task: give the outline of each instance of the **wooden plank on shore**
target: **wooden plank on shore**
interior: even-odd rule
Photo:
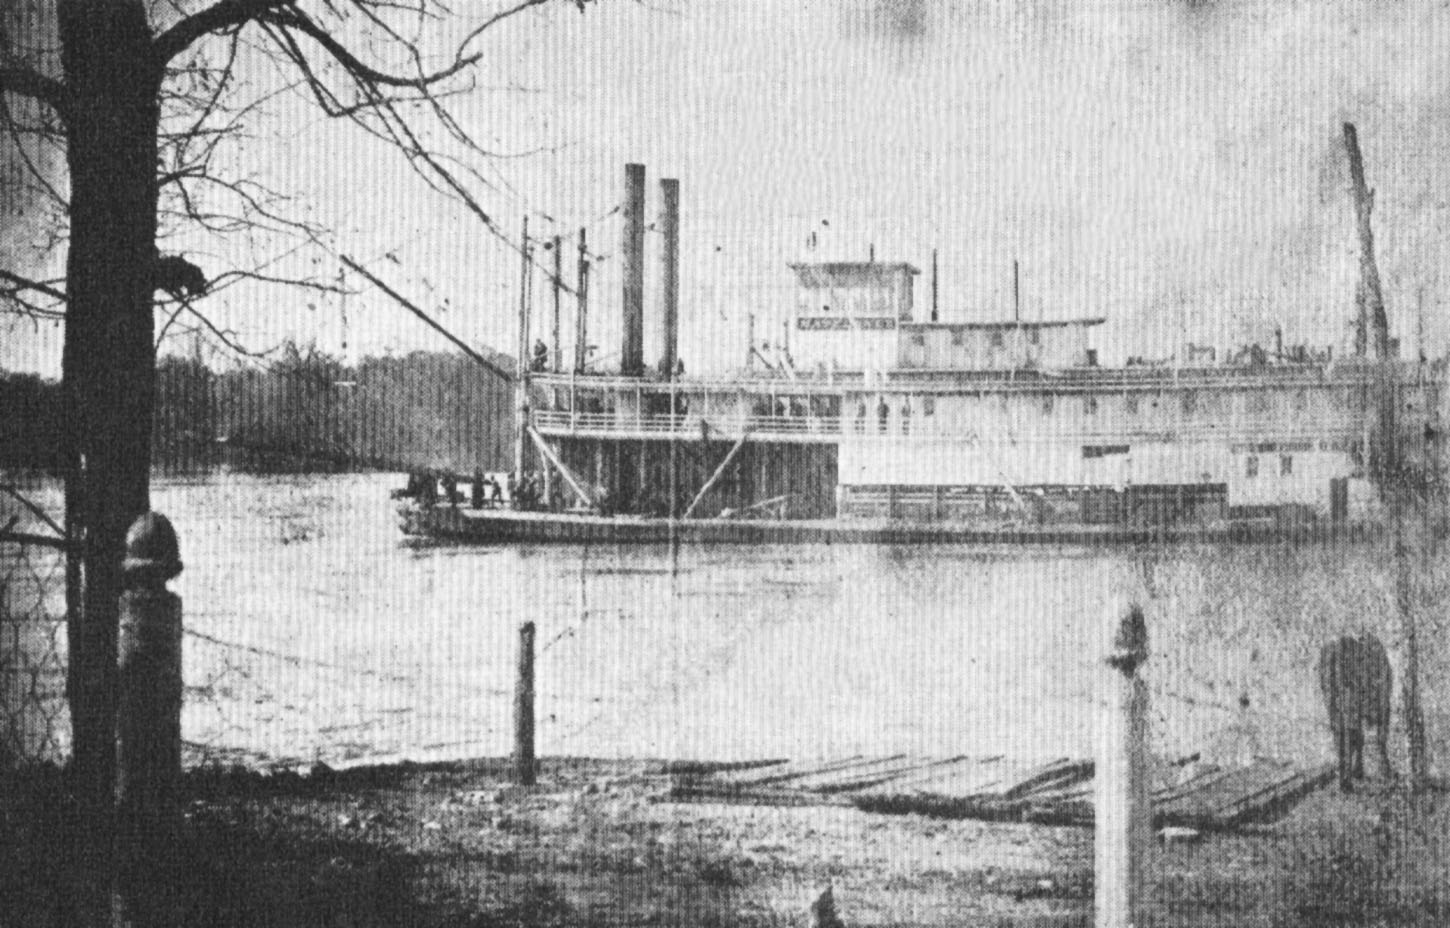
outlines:
[[[1003,792],[1003,799],[1027,798],[1038,792],[1084,781],[1091,782],[1095,764],[1091,761],[1072,760],[1063,758],[1030,770]]]
[[[913,791],[953,798],[993,799],[1000,801],[1013,801],[1023,798],[1033,785],[1042,782],[1042,777],[1060,770],[1066,759],[1057,759],[1046,764],[1002,759],[990,771],[982,770],[983,775],[970,776],[951,775],[931,778],[912,784]]]
[[[864,791],[869,794],[880,795],[898,794],[905,795],[919,795],[926,794],[964,797],[999,782],[1004,775],[1004,769],[1008,764],[1007,759],[999,755],[990,757],[965,757],[955,761],[951,761],[881,783]]]
[[[858,755],[845,759],[827,760],[815,759],[803,761],[793,761],[780,765],[728,774],[716,778],[722,783],[742,788],[772,784],[778,785],[795,778],[832,771],[872,760]]]
[[[824,792],[840,792],[860,790],[905,776],[916,774],[933,766],[948,763],[955,758],[933,760],[916,756],[898,755],[894,757],[864,763],[847,768],[804,777],[791,783],[798,788]]]
[[[789,806],[846,804],[849,800],[836,795],[795,789],[766,786],[743,788],[714,783],[707,779],[677,783],[671,790],[671,799],[762,805]]]
[[[850,803],[866,811],[896,813],[913,812],[944,817],[1031,821],[1055,824],[1092,825],[1094,800],[1093,763],[1063,758],[1046,763],[1015,762],[1000,756],[934,758],[906,755],[873,758],[857,756],[833,762],[816,760],[729,771],[678,783],[674,794],[678,797],[778,804]],[[1307,793],[1332,781],[1335,772],[1332,764],[1305,770],[1290,763],[1264,760],[1239,768],[1201,767],[1182,780],[1159,787],[1153,797],[1155,823],[1222,829],[1280,816]]]
[[[1288,775],[1261,789],[1241,796],[1215,809],[1214,820],[1227,827],[1242,823],[1272,818],[1284,812],[1305,795],[1332,782],[1337,775],[1337,765],[1328,764],[1306,771],[1294,769],[1288,771]]]
[[[1155,801],[1154,806],[1158,814],[1166,816],[1190,816],[1213,819],[1220,808],[1233,805],[1244,797],[1268,790],[1290,778],[1294,772],[1292,767],[1263,764],[1229,770],[1197,790],[1177,795],[1166,801]]]

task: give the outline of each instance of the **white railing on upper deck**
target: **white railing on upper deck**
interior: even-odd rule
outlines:
[[[789,436],[809,441],[870,440],[933,442],[960,442],[988,446],[1099,444],[1153,445],[1195,443],[1246,445],[1271,444],[1276,446],[1303,445],[1300,450],[1340,448],[1363,440],[1363,422],[1339,419],[1266,423],[1221,422],[1185,422],[1169,427],[1137,427],[1125,424],[1085,429],[1080,421],[1052,427],[1034,428],[1005,424],[940,428],[929,416],[904,431],[897,422],[885,429],[873,418],[865,419],[802,415],[763,415],[725,416],[574,412],[555,410],[533,410],[531,423],[545,433],[608,437],[699,436],[703,425],[708,433],[721,438],[736,437],[746,432],[759,436]]]
[[[827,435],[834,436],[840,434],[840,419],[836,417],[760,415],[740,416],[704,416],[692,414],[670,415],[666,414],[646,415],[641,414],[576,412],[552,410],[536,410],[530,413],[533,424],[542,431],[592,434],[699,435],[703,423],[713,433],[724,435],[738,435],[745,431],[755,434]]]

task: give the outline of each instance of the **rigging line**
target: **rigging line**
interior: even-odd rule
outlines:
[[[485,357],[447,329],[422,310],[393,290],[366,269],[346,255],[340,255],[341,260],[354,270],[369,280],[386,294],[444,336],[473,360],[495,374],[507,380],[513,380],[515,375],[506,371]]]

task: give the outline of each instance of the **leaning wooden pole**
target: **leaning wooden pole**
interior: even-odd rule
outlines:
[[[1362,156],[1354,125],[1346,122],[1343,126],[1344,140],[1351,177],[1351,191],[1355,207],[1360,248],[1360,308],[1365,318],[1359,323],[1369,329],[1375,362],[1373,437],[1371,444],[1369,466],[1384,501],[1392,507],[1398,504],[1390,497],[1396,495],[1400,481],[1398,444],[1396,436],[1396,387],[1387,318],[1375,256],[1371,218],[1374,195],[1366,183]]]
[[[1428,765],[1419,682],[1418,640],[1414,585],[1415,579],[1406,537],[1408,520],[1420,487],[1412,487],[1403,464],[1396,421],[1398,386],[1394,359],[1391,355],[1387,318],[1374,252],[1371,218],[1373,195],[1366,183],[1363,161],[1354,124],[1345,122],[1343,128],[1361,249],[1361,309],[1366,313],[1375,353],[1373,438],[1370,450],[1370,472],[1392,521],[1393,552],[1396,566],[1396,605],[1400,620],[1405,667],[1402,676],[1402,705],[1408,745],[1411,790],[1420,790],[1425,785]],[[1425,541],[1416,537],[1416,548]]]
[[[1376,359],[1385,360],[1389,353],[1387,316],[1383,300],[1380,280],[1374,255],[1371,215],[1373,204],[1373,193],[1368,190],[1365,178],[1362,156],[1355,126],[1347,121],[1343,126],[1344,141],[1349,164],[1359,238],[1361,243],[1361,282],[1364,289],[1364,308],[1367,314],[1366,326],[1371,334]]]

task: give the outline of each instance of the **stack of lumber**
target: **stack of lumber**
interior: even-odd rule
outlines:
[[[842,804],[882,813],[913,813],[959,818],[1085,825],[1093,824],[1094,768],[1092,761],[1061,758],[1045,762],[1018,761],[1001,756],[935,758],[900,754],[883,757],[855,756],[837,760],[777,761],[727,769],[692,768],[675,773],[673,796],[680,799],[782,804]],[[1303,768],[1287,762],[1260,759],[1246,766],[1227,768],[1208,765],[1158,765],[1152,789],[1155,825],[1217,830],[1274,820],[1289,811],[1300,798],[1332,781],[1332,766]]]

